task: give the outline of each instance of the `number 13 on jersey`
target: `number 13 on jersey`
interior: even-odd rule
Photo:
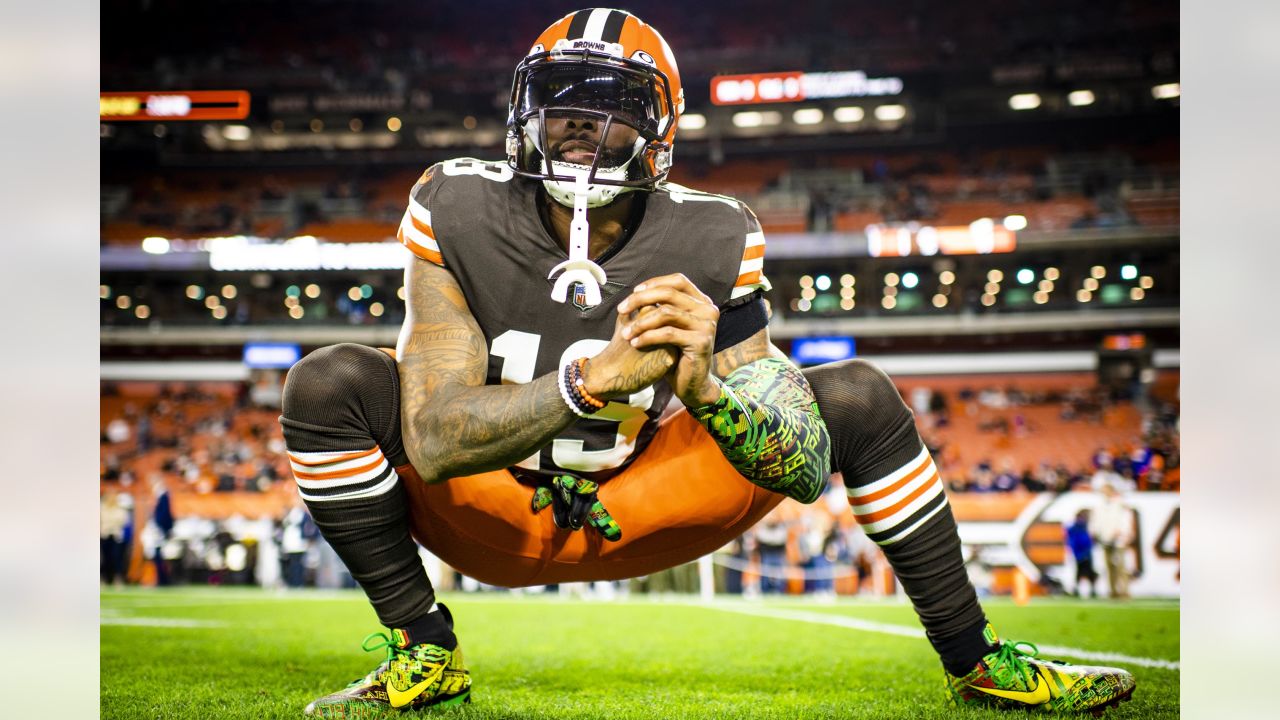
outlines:
[[[599,450],[586,450],[584,440],[557,437],[551,444],[552,461],[559,467],[570,471],[591,472],[615,468],[623,464],[635,449],[636,440],[648,417],[646,413],[654,403],[655,393],[651,386],[629,396],[626,403],[615,400],[590,417],[594,420],[616,423],[614,446]],[[490,352],[493,356],[504,358],[500,376],[503,383],[525,384],[533,380],[541,336],[515,330],[509,330],[493,339]],[[582,339],[571,344],[562,354],[556,367],[561,367],[570,360],[581,357],[591,357],[602,351],[608,344],[606,340]],[[518,463],[519,467],[534,470],[540,469],[540,452]]]

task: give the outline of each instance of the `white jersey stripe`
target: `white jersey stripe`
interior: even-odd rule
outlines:
[[[408,206],[408,212],[422,224],[431,227],[431,214],[429,210],[418,202],[417,199],[411,196]]]
[[[400,226],[404,236],[418,246],[437,252],[441,251],[440,250],[438,243],[416,228],[413,223],[408,211],[406,211]]]
[[[848,488],[846,493],[850,496],[851,503],[861,497],[872,494],[892,485],[910,473],[922,464],[928,456],[928,450],[923,447],[919,454],[913,459],[901,467],[882,478],[866,485],[855,488]]]
[[[763,231],[757,231],[755,232],[747,233],[745,247],[749,247],[761,245],[765,245],[766,242]]]
[[[592,11],[587,22],[583,35],[583,39],[594,41],[601,41],[603,30],[609,15],[612,11],[605,8],[597,8]]]

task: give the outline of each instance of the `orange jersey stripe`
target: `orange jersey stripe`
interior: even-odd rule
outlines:
[[[765,254],[765,245],[754,245],[746,248],[742,258],[744,261],[763,257]]]
[[[930,462],[930,458],[926,455],[920,464],[901,479],[889,486],[864,496],[850,496],[850,504],[863,505],[888,496],[905,486],[912,480],[921,474],[928,466]]]
[[[431,227],[425,223],[422,222],[410,212],[409,216],[415,228],[433,240],[437,240]]]
[[[735,287],[740,287],[760,282],[762,275],[762,271],[757,270],[752,272],[745,273],[739,276],[735,284]]]
[[[396,237],[400,242],[411,250],[414,254],[423,259],[438,265],[444,268],[445,264],[442,254],[425,247],[404,236],[403,229],[397,229]]]
[[[384,462],[384,458],[379,457],[376,461],[367,465],[347,470],[319,473],[312,473],[294,472],[295,477],[299,479],[310,480],[336,479],[354,476],[374,469]]]
[[[899,511],[932,487],[939,481],[939,474],[935,471],[929,481],[925,482],[895,505],[867,515],[855,515],[856,520],[861,524],[869,524],[891,516]]]
[[[322,460],[314,461],[305,461],[290,453],[289,457],[291,461],[299,465],[310,467],[333,464],[352,460],[368,456],[379,451],[378,445],[367,450],[349,453]]]

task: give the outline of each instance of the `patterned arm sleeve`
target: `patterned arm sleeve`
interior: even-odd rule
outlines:
[[[737,367],[720,384],[720,397],[712,404],[690,410],[695,418],[705,427],[720,446],[729,462],[750,482],[768,490],[780,493],[806,504],[816,501],[825,489],[830,472],[830,436],[805,378],[791,363],[776,357],[764,357]]]

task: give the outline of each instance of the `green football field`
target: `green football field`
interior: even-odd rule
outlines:
[[[909,606],[891,601],[720,600],[708,605],[682,596],[605,602],[515,595],[449,593],[440,598],[450,605],[474,684],[471,706],[420,715],[456,718],[601,718],[1008,718],[1007,713],[953,709],[945,699],[940,666]],[[104,591],[101,600],[101,709],[103,718],[299,718],[309,700],[337,689],[374,667],[383,656],[359,650],[364,635],[382,628],[359,592],[301,592],[282,594],[240,589]],[[1138,682],[1132,701],[1108,712],[1106,718],[1176,718],[1179,711],[1179,606],[1174,602],[1139,601],[1126,604],[1040,599],[1023,608],[998,599],[984,604],[1001,636],[1036,642],[1043,656],[1080,663],[1116,664],[1133,670]]]

